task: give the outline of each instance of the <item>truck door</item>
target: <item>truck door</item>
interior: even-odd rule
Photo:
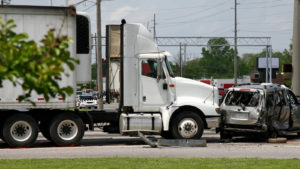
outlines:
[[[167,104],[169,100],[168,93],[168,89],[165,75],[164,74],[162,67],[162,63],[160,59],[140,59],[140,90],[139,103],[140,110],[151,111],[159,111],[160,107]]]

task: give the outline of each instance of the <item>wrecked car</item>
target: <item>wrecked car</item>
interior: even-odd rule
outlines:
[[[218,131],[220,132],[221,139],[230,139],[234,136],[250,135],[257,134],[261,135],[266,138],[275,138],[279,135],[283,135],[289,132],[296,132],[300,136],[300,105],[297,98],[291,90],[283,85],[273,84],[265,84],[253,84],[241,85],[230,88],[224,97],[220,105],[220,111],[221,117]]]

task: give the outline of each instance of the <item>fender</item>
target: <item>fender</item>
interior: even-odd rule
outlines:
[[[177,97],[177,101],[168,106],[159,108],[162,115],[163,125],[163,130],[168,132],[170,124],[172,118],[178,113],[183,110],[189,109],[193,109],[195,111],[200,115],[204,122],[206,127],[215,126],[210,124],[212,120],[214,124],[215,123],[218,124],[217,120],[220,115],[216,112],[219,110],[219,106],[217,104],[210,101],[205,101],[205,100],[193,97]],[[217,117],[213,119],[208,120],[206,119],[210,117]],[[203,111],[204,112],[206,113],[204,115]]]

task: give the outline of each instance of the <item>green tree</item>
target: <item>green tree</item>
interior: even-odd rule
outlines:
[[[256,70],[257,64],[257,58],[260,57],[266,57],[266,52],[267,51],[263,50],[259,53],[247,53],[243,55],[243,58],[241,58],[241,62],[244,62],[247,66],[243,68],[248,70],[246,71],[250,73],[252,73],[250,72]],[[281,69],[283,64],[291,64],[292,62],[292,46],[291,44],[289,49],[284,49],[284,51],[282,52],[273,52],[272,55],[273,58],[279,58],[279,68],[278,73],[281,73]]]
[[[75,67],[74,64],[79,62],[77,59],[70,57],[70,53],[68,50],[68,43],[72,40],[66,36],[56,36],[53,29],[48,31],[48,32],[40,42],[40,45],[33,41],[28,39],[28,35],[25,33],[15,33],[12,29],[16,27],[12,19],[3,24],[1,17],[0,19],[0,87],[3,87],[3,80],[9,80],[15,86],[19,85],[23,88],[24,94],[19,96],[19,101],[25,100],[28,101],[33,91],[44,96],[45,100],[49,101],[50,97],[54,97],[59,93],[63,98],[73,93],[73,88],[69,86],[65,87],[60,87],[58,83],[62,78],[62,75],[70,76],[65,71],[65,65],[73,71]]]
[[[222,38],[213,38],[208,41],[208,48],[202,48],[202,53],[203,57],[199,60],[200,72],[202,73],[201,77],[206,77],[211,78],[209,77],[220,78],[232,78],[233,76],[233,61],[234,51],[230,46],[226,39]]]

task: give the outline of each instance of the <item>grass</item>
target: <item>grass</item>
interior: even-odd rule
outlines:
[[[275,169],[273,168],[284,169],[291,168],[293,169],[300,168],[300,159],[273,159],[239,158],[235,159],[227,158],[219,158],[215,159],[211,158],[80,158],[76,159],[0,159],[0,168],[3,169],[99,169],[144,169],[195,169],[199,168],[208,169],[227,169],[225,168],[234,169]]]

